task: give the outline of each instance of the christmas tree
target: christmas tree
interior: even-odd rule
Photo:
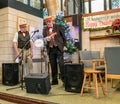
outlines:
[[[67,24],[64,18],[62,13],[58,13],[56,16],[56,17],[54,21],[56,24],[60,24],[63,28],[65,32],[65,34],[67,41],[67,46],[66,44],[67,50],[64,52],[72,54],[77,51],[77,47],[75,47],[74,42],[74,38],[73,40],[70,36],[70,32],[69,34],[70,30],[69,25]]]

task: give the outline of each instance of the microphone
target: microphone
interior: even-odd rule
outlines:
[[[36,30],[31,33],[34,33],[39,32],[39,30]]]
[[[39,32],[39,30],[35,30],[34,33]]]

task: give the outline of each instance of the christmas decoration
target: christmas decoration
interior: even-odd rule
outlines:
[[[54,21],[56,24],[60,24],[63,28],[65,30],[65,34],[67,41],[67,45],[66,46],[67,48],[66,53],[68,53],[72,54],[77,51],[77,47],[75,47],[74,42],[74,38],[73,40],[70,36],[69,30],[70,31],[69,25],[67,24],[63,17],[63,13],[61,12],[62,13],[57,13],[56,17]]]
[[[112,27],[113,33],[120,33],[120,19],[115,19],[113,22]]]

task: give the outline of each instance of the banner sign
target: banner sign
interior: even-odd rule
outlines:
[[[102,28],[106,27],[111,26],[113,21],[116,19],[120,18],[120,12],[116,12],[118,13],[113,13],[101,15],[97,15],[93,16],[84,17],[84,29],[91,29],[92,28],[93,29],[98,28]]]

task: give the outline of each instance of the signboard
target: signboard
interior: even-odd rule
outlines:
[[[118,13],[113,13],[101,15],[97,15],[93,16],[84,17],[84,29],[91,29],[92,28],[93,29],[98,28],[102,28],[106,27],[111,26],[114,20],[120,18],[120,12],[116,12]]]

